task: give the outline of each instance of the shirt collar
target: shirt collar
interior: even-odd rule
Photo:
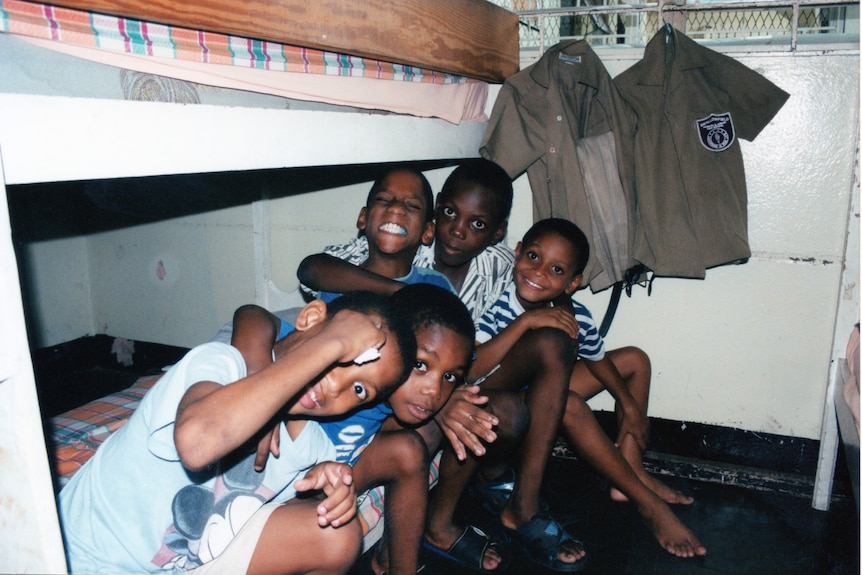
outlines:
[[[704,48],[671,26],[661,28],[657,34],[651,39],[646,48],[637,84],[646,85],[663,85],[665,76],[666,30],[669,30],[675,49],[674,58],[671,66],[681,71],[685,71],[705,67],[710,65],[704,54]]]
[[[571,41],[559,43],[548,50],[530,69],[530,76],[536,83],[547,89],[551,83],[552,73],[551,66],[560,65],[560,59],[567,56],[580,57],[581,61],[578,80],[579,82],[598,89],[600,80],[598,71],[600,69],[598,58],[588,43],[582,40]]]

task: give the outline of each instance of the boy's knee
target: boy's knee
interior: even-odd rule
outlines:
[[[495,395],[488,405],[488,410],[497,417],[499,422],[495,429],[497,436],[497,442],[519,442],[529,429],[530,423],[530,412],[522,398],[517,393],[503,393]]]
[[[577,352],[577,340],[574,340],[561,330],[553,328],[546,327],[528,331],[518,342],[530,350],[531,355],[539,361],[550,361],[570,364],[575,361]]]
[[[651,369],[651,361],[647,353],[640,348],[633,346],[628,346],[615,351],[620,354],[622,362],[629,372],[633,374],[639,374],[649,376]]]
[[[405,430],[391,434],[387,450],[391,455],[393,461],[397,462],[400,475],[420,473],[427,474],[430,460],[424,439],[417,433],[411,430]]]
[[[592,410],[583,398],[574,392],[569,392],[566,403],[565,414],[565,419],[568,421],[578,421],[588,416],[592,417]]]
[[[362,531],[360,522],[355,518],[345,525],[335,528],[331,527],[321,528],[321,549],[327,552],[319,554],[322,568],[335,572],[346,572],[355,561],[360,552],[362,544]]]
[[[647,353],[641,349],[636,347],[632,347],[632,352],[636,365],[642,369],[648,371],[651,369],[651,361]]]

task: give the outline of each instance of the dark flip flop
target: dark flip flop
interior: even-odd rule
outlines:
[[[561,561],[557,556],[563,544],[568,542],[572,542],[583,547],[583,543],[566,532],[558,522],[551,517],[549,513],[542,511],[531,519],[514,530],[507,530],[511,535],[512,541],[518,551],[522,553],[531,561],[545,568],[558,572],[571,573],[581,571],[586,568],[588,556],[585,556],[577,561],[572,563]]]
[[[422,542],[424,548],[459,565],[479,573],[486,574],[502,572],[505,565],[505,557],[499,544],[492,541],[490,537],[478,528],[472,525],[467,525],[452,545],[446,550],[437,547],[426,541]],[[485,552],[489,547],[494,549],[501,555],[501,564],[494,570],[485,570],[482,566]]]

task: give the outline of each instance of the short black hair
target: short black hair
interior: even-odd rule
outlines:
[[[420,181],[422,188],[422,195],[426,205],[425,223],[429,222],[433,220],[434,201],[432,188],[426,176],[420,170],[408,165],[396,165],[388,168],[379,175],[374,181],[366,199],[366,208],[370,209],[373,200],[377,193],[382,189],[387,178],[391,175],[400,172],[409,173],[416,177]]]
[[[386,396],[409,377],[415,363],[417,348],[414,331],[402,314],[389,297],[366,291],[353,291],[345,293],[327,304],[327,313],[330,318],[344,310],[350,310],[367,315],[375,314],[381,317],[383,324],[394,338],[402,360],[402,369],[396,384],[386,391]]]
[[[452,194],[458,187],[464,184],[473,184],[481,187],[492,193],[497,211],[498,225],[503,224],[510,216],[513,200],[513,187],[511,178],[504,169],[494,162],[489,160],[480,158],[466,161],[459,165],[447,178],[438,196],[438,204],[441,197],[445,198]]]
[[[524,236],[522,242],[524,246],[534,243],[539,238],[550,233],[556,234],[569,242],[574,249],[576,256],[575,267],[576,275],[582,274],[587,264],[590,254],[589,242],[583,231],[575,224],[568,220],[560,218],[547,218],[534,223]]]
[[[414,332],[425,327],[436,325],[449,329],[466,338],[470,346],[469,353],[471,357],[475,338],[475,328],[471,315],[462,301],[453,293],[441,287],[431,284],[419,283],[408,285],[402,288],[392,296],[392,301],[406,322]]]

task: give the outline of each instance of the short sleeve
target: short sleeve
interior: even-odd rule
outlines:
[[[203,381],[210,381],[224,385],[237,381],[246,375],[245,363],[239,351],[230,345],[216,342],[210,342],[192,349],[181,361],[174,365],[150,391],[142,402],[140,408],[147,422],[148,435],[147,446],[153,455],[167,461],[178,461],[179,457],[176,450],[173,435],[177,409],[186,391],[194,384]]]
[[[787,93],[758,72],[729,57],[724,57],[728,60],[725,65],[707,69],[707,74],[716,74],[714,81],[716,85],[724,87],[730,102],[730,112],[733,119],[733,127],[739,137],[748,141],[753,141],[779,111],[789,97]]]
[[[541,111],[518,107],[513,86],[507,83],[502,87],[493,107],[491,116],[487,125],[479,151],[482,157],[493,161],[502,167],[512,179],[516,178],[544,154],[544,131],[542,123],[536,114]]]

